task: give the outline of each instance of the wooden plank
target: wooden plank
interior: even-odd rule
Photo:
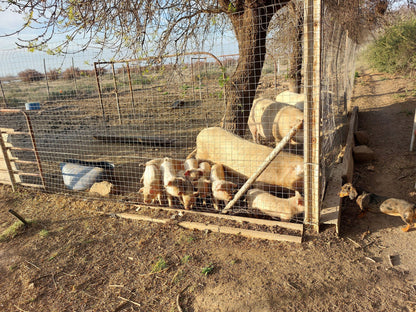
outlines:
[[[298,236],[285,235],[266,232],[262,232],[258,231],[243,229],[217,225],[194,222],[183,221],[178,223],[179,226],[189,229],[195,229],[199,230],[204,231],[208,230],[214,232],[229,234],[239,235],[250,238],[265,239],[275,241],[284,241],[300,243],[302,242],[302,237]]]
[[[1,132],[6,134],[21,135],[29,135],[29,132],[19,131],[17,131],[11,128],[0,128],[0,130]]]
[[[188,210],[178,209],[166,207],[157,206],[141,205],[135,205],[136,207],[140,207],[165,210],[166,211],[179,211],[185,214],[185,213],[205,216],[240,222],[246,222],[259,225],[272,226],[276,226],[301,232],[301,235],[303,232],[303,224],[293,223],[273,220],[257,219],[248,217],[236,216],[220,214],[205,212]]]
[[[338,164],[333,168],[331,176],[328,182],[322,206],[320,222],[323,224],[335,225],[336,232],[339,236],[340,219],[341,215],[340,216],[341,199],[339,196],[339,192],[342,185],[342,172],[343,168],[342,164]]]
[[[209,230],[209,231],[227,234],[239,235],[250,238],[264,239],[276,241],[284,241],[300,243],[302,242],[302,236],[295,236],[278,234],[265,232],[250,230],[231,227],[200,223],[198,222],[183,221],[176,223],[181,227],[194,230],[195,229],[203,231]],[[122,218],[145,221],[160,223],[164,224],[172,220],[167,219],[157,219],[145,216],[128,213],[119,213],[115,215]]]
[[[413,151],[414,141],[416,134],[416,110],[415,108],[414,120],[412,132],[411,139],[410,147],[410,151]]]
[[[355,145],[354,134],[356,132],[358,125],[358,108],[359,107],[355,106],[352,111],[349,124],[349,128],[346,142],[346,146],[343,161],[343,166],[344,166],[342,174],[342,183],[352,182],[353,175],[354,171],[354,162],[353,155],[352,151]]]
[[[303,53],[304,71],[304,93],[305,97],[304,110],[304,159],[305,169],[304,186],[305,218],[304,223],[310,225],[317,232],[319,231],[320,205],[321,196],[320,161],[321,140],[320,136],[321,104],[320,100],[321,86],[321,21],[321,0],[306,0],[304,3],[304,37],[303,41],[304,45]]]
[[[0,146],[2,153],[3,157],[3,161],[6,166],[7,170],[8,180],[8,184],[12,184],[11,185],[14,192],[16,189],[16,181],[15,177],[13,173],[13,169],[10,163],[9,158],[8,151],[5,145],[4,135],[2,133],[0,136]],[[6,175],[2,175],[2,179],[7,177]]]

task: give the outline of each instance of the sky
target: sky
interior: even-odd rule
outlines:
[[[41,72],[44,72],[44,59],[45,59],[47,70],[55,69],[60,67],[65,68],[72,66],[72,59],[75,66],[81,69],[91,69],[91,66],[96,58],[96,54],[97,50],[90,49],[81,55],[75,55],[65,59],[61,57],[47,55],[46,53],[36,52],[28,52],[27,50],[17,49],[18,35],[7,37],[0,37],[0,77],[11,76],[17,75],[17,73],[26,69],[34,69]],[[13,32],[20,28],[24,21],[23,17],[19,14],[8,11],[0,11],[0,36]],[[226,38],[215,43],[214,48],[215,51],[208,51],[216,55],[233,54],[238,53],[238,46],[236,42],[233,38]],[[36,31],[28,29],[19,35],[20,38],[32,38]],[[65,40],[63,35],[54,37],[54,43]],[[100,57],[101,60],[108,60],[113,56],[108,53]]]

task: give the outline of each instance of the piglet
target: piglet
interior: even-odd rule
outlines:
[[[275,217],[279,217],[283,221],[288,221],[294,216],[303,212],[304,212],[304,202],[303,198],[300,193],[296,191],[294,196],[286,199],[277,197],[272,195],[264,190],[256,189],[252,189],[247,192],[246,199],[249,208],[257,209],[270,216]]]
[[[190,180],[182,176],[177,175],[174,164],[170,158],[165,158],[161,165],[161,169],[163,173],[163,181],[164,185],[167,195],[169,207],[173,206],[172,200],[174,196],[175,197],[179,198],[185,209],[189,210],[195,205],[196,197],[198,193],[194,191],[194,188]]]
[[[213,199],[214,203],[213,204],[215,209],[219,211],[219,200],[224,201],[225,205],[227,205],[229,201],[233,198],[234,193],[237,186],[235,183],[225,180],[225,177],[223,165],[219,164],[214,164],[211,169],[211,175],[212,189]]]
[[[143,194],[145,204],[153,203],[156,198],[161,206],[162,204],[162,197],[163,191],[161,179],[161,172],[159,168],[155,165],[146,165],[143,175],[140,181],[144,186],[140,188],[139,193]]]
[[[202,177],[203,173],[204,173],[203,170],[198,167],[198,162],[199,161],[194,158],[190,158],[185,161],[184,166],[185,170],[184,175],[187,178],[195,185],[200,177]]]

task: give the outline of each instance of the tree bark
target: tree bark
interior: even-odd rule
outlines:
[[[290,66],[288,75],[289,81],[289,91],[297,93],[301,93],[302,71],[302,60],[303,56],[302,51],[303,25],[303,13],[296,7],[296,3],[292,1],[289,5],[290,14],[293,25],[293,37],[291,41],[292,45],[292,52],[290,58]]]
[[[239,57],[236,70],[227,83],[225,88],[226,104],[225,114],[222,121],[222,127],[227,130],[241,136],[245,134],[248,119],[250,111],[261,75],[266,53],[266,38],[269,24],[274,14],[285,5],[289,2],[289,0],[273,1],[261,1],[247,0],[241,7],[241,11],[237,6],[236,11],[228,14],[233,26],[239,46]]]

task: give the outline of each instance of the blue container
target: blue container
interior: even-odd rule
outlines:
[[[40,103],[38,102],[32,102],[28,103],[25,103],[25,106],[26,110],[39,110],[40,108]]]

